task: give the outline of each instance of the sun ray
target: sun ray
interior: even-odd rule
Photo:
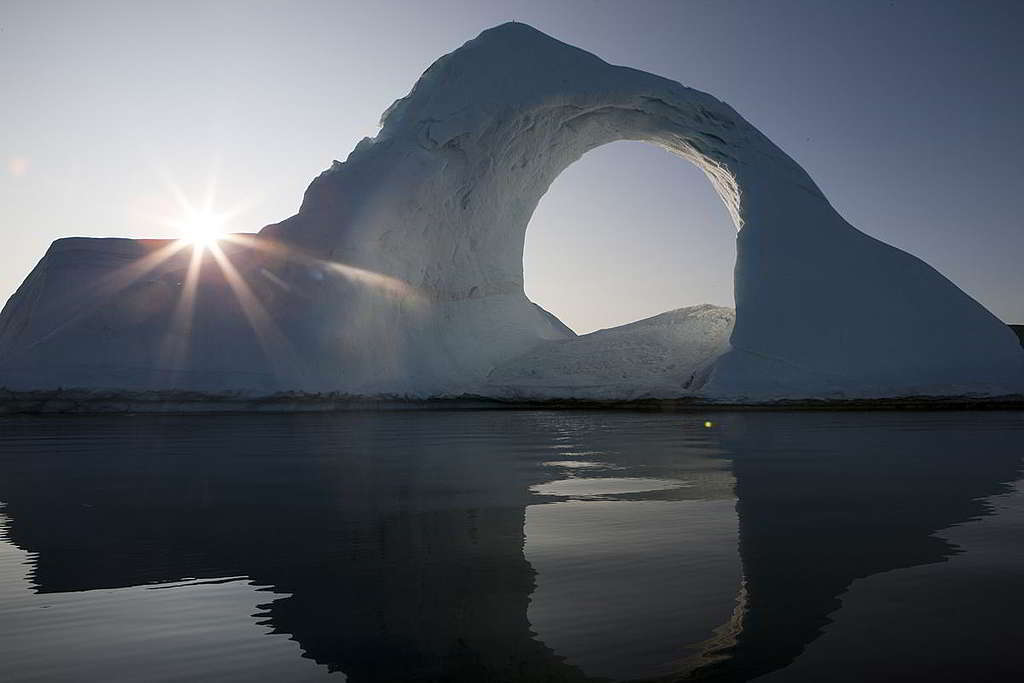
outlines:
[[[175,370],[182,368],[191,346],[196,298],[204,251],[194,248],[175,310],[171,319],[161,354],[161,364]]]
[[[268,360],[275,366],[275,372],[279,375],[287,375],[289,371],[301,371],[303,366],[287,338],[280,330],[248,284],[218,244],[213,242],[208,248],[222,272],[226,281],[231,289]]]
[[[178,241],[171,241],[143,257],[116,270],[105,276],[101,282],[101,286],[115,291],[131,284],[154,270],[175,255],[186,246]]]
[[[207,173],[203,202],[201,211],[212,214],[216,199],[218,183],[218,179],[222,163],[222,156],[218,153],[213,158]]]
[[[414,302],[420,302],[424,297],[418,290],[403,280],[369,270],[348,265],[339,262],[323,260],[297,247],[249,235],[239,234],[232,234],[223,236],[224,240],[232,242],[257,250],[262,251],[284,260],[322,269],[341,276],[350,281],[394,297],[402,297]]]
[[[176,239],[139,258],[97,279],[74,290],[67,299],[60,302],[62,308],[71,309],[73,313],[60,315],[61,323],[52,330],[33,343],[33,346],[42,343],[61,330],[89,315],[107,303],[111,297],[136,283],[182,250],[187,245]]]
[[[178,206],[179,211],[183,213],[193,210],[194,208],[192,204],[182,189],[173,179],[171,175],[163,165],[156,164],[155,167],[156,172],[165,188]]]

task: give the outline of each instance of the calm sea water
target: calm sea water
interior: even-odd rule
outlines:
[[[0,422],[0,673],[2,681],[594,681],[598,680],[817,681],[1010,681],[1024,678],[1024,499],[1018,486],[1024,452],[1024,412],[653,414],[649,413],[468,411],[245,416],[4,418]]]

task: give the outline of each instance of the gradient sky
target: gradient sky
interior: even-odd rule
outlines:
[[[841,214],[860,230],[922,257],[1007,322],[1024,322],[1024,39],[1024,2],[861,1],[499,2],[436,0],[398,3],[312,0],[284,2],[4,1],[0,10],[0,299],[6,301],[53,240],[63,236],[177,236],[159,217],[179,218],[169,181],[198,202],[211,176],[216,177],[219,208],[244,207],[229,228],[249,232],[293,214],[309,181],[366,136],[376,135],[379,114],[395,99],[404,96],[428,64],[494,24],[519,20],[617,64],[643,69],[709,92],[730,104],[805,167]],[[658,149],[637,143],[616,143],[594,151],[563,174],[540,204],[527,236],[526,293],[582,333],[704,301],[731,306],[735,234],[724,206],[696,168]]]

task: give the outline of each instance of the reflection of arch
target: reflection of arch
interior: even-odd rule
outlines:
[[[72,287],[59,266],[75,260],[77,288],[110,273],[112,254],[127,247],[97,240],[56,243],[0,318],[0,370],[9,386],[129,386],[136,388],[300,389],[424,395],[495,392],[484,380],[492,368],[547,340],[565,338],[567,332],[524,297],[521,249],[530,216],[555,177],[588,150],[619,139],[654,143],[698,165],[716,188],[738,227],[735,276],[736,322],[729,351],[718,361],[705,392],[714,397],[951,394],[1018,391],[1024,356],[1007,327],[924,262],[867,236],[843,221],[802,168],[727,105],[704,93],[650,74],[614,66],[519,23],[494,27],[429,67],[412,91],[386,111],[379,136],[360,142],[345,163],[337,162],[310,184],[298,214],[266,229],[235,253],[238,275],[227,280],[249,303],[240,316],[230,296],[201,294],[194,330],[210,330],[200,342],[212,355],[193,354],[176,367],[162,363],[158,343],[174,325],[174,302],[163,285],[143,288],[125,313],[85,316],[74,324],[46,319]],[[152,321],[142,331],[136,325],[139,309]],[[244,353],[215,354],[224,347],[244,349]],[[245,323],[257,330],[259,345]]]
[[[747,680],[787,666],[819,636],[842,604],[841,597],[855,580],[893,570],[945,561],[961,551],[935,532],[991,514],[987,497],[1009,492],[1023,471],[1011,416],[985,413],[904,415],[897,413],[878,413],[854,422],[826,413],[736,415],[731,417],[722,442],[732,458],[740,520],[740,546],[745,578],[745,611],[740,632],[715,661],[694,671],[694,680]],[[950,680],[972,677],[974,669],[949,671]],[[878,618],[901,619],[899,608]]]
[[[1021,473],[1014,418],[996,413],[907,417],[903,414],[877,414],[852,421],[822,413],[723,415],[717,418],[720,452],[703,432],[689,433],[671,416],[604,415],[601,420],[489,412],[419,414],[144,420],[134,434],[125,434],[123,420],[75,422],[77,433],[96,451],[55,454],[47,440],[37,439],[38,452],[25,447],[45,428],[59,434],[66,423],[13,423],[0,434],[0,453],[18,452],[4,460],[0,488],[12,542],[34,554],[32,580],[41,592],[77,591],[181,579],[245,575],[288,594],[268,606],[268,624],[294,635],[308,656],[359,681],[423,678],[579,681],[587,678],[531,633],[526,610],[537,579],[523,555],[523,511],[536,470],[497,457],[499,449],[570,444],[579,451],[599,450],[626,470],[610,470],[610,476],[667,477],[701,481],[679,495],[723,494],[727,464],[736,475],[742,563],[746,586],[737,615],[703,646],[702,657],[681,662],[681,674],[700,680],[741,681],[785,666],[818,637],[852,581],[888,570],[942,561],[958,551],[935,535],[936,530],[990,513],[982,498],[1000,493]],[[495,443],[495,458],[481,457],[481,444]],[[567,441],[542,443],[560,427]],[[398,432],[406,439],[393,448],[381,448]],[[992,641],[1014,638],[993,628]]]

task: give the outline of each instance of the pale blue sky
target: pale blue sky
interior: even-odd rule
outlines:
[[[704,90],[728,102],[805,167],[844,217],[863,231],[924,258],[1007,322],[1024,322],[1024,164],[1024,40],[1024,2],[709,2],[346,2],[342,1],[244,2],[58,2],[7,0],[0,7],[0,296],[5,301],[54,239],[69,235],[174,236],[156,217],[179,213],[163,179],[170,178],[198,200],[212,170],[219,177],[219,206],[247,206],[230,227],[252,231],[293,214],[309,181],[364,136],[375,135],[380,112],[408,90],[427,65],[488,27],[515,18],[614,63],[644,69]],[[561,176],[539,208],[527,237],[526,292],[581,332],[700,302],[731,304],[734,233],[724,208],[699,171],[659,149],[619,142],[595,151]]]

